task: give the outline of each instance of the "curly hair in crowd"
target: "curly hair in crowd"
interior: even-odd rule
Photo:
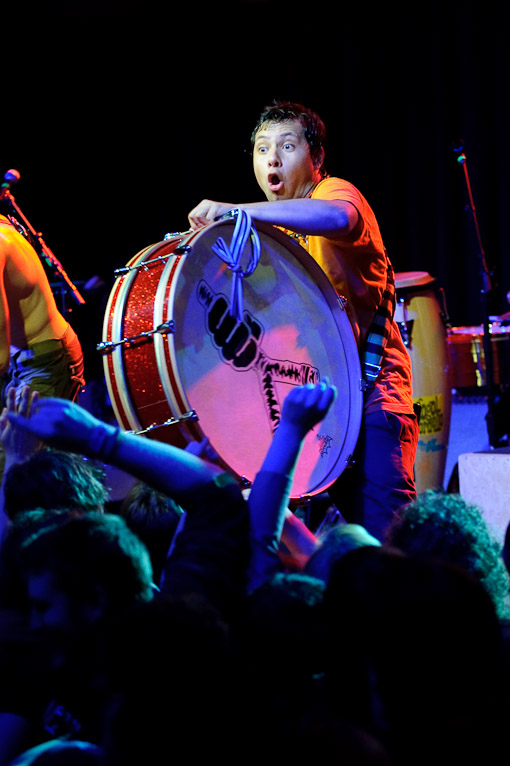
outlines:
[[[501,547],[492,536],[479,508],[465,501],[459,494],[448,494],[435,490],[427,490],[420,494],[415,502],[403,507],[387,532],[386,543],[412,556],[433,557],[461,568],[480,581],[493,600],[498,616],[509,618],[508,598],[510,587],[510,580],[502,558]]]

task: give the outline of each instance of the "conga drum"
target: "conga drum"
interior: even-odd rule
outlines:
[[[224,219],[196,232],[173,235],[140,251],[118,273],[107,304],[101,347],[108,390],[116,418],[122,428],[179,446],[207,437],[225,469],[241,481],[252,482],[263,461],[280,418],[283,402],[291,387],[327,379],[338,388],[339,395],[325,419],[306,436],[290,493],[293,499],[324,492],[347,466],[358,438],[362,408],[361,374],[358,351],[346,311],[322,270],[296,241],[272,226],[257,224],[242,256],[247,264],[258,241],[259,254],[256,269],[242,280],[242,315],[233,313],[233,270],[217,254],[219,241],[234,250],[234,219]]]
[[[395,273],[396,301],[395,319],[400,329],[403,340],[411,357],[413,381],[413,401],[421,406],[419,439],[415,464],[415,476],[417,492],[430,488],[442,488],[446,461],[450,422],[452,390],[448,355],[447,332],[438,295],[436,280],[424,271]]]

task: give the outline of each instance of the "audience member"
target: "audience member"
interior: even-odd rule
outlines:
[[[279,556],[282,540],[294,557],[306,560],[315,549],[317,542],[313,536],[305,533],[298,519],[289,512],[288,506],[293,477],[306,434],[325,417],[337,395],[337,389],[326,381],[318,384],[294,387],[286,397],[282,408],[281,419],[263,463],[255,478],[249,497],[251,541],[252,550],[249,577],[249,590],[254,590],[279,571]]]
[[[13,653],[8,631],[1,644],[2,688],[0,699],[0,757],[4,752],[20,751],[51,737],[78,736],[96,743],[101,734],[102,691],[102,646],[109,623],[138,603],[153,598],[151,561],[144,546],[119,517],[93,512],[80,515],[50,514],[47,520],[24,539],[20,551],[28,600],[30,636],[38,637],[35,642],[27,641],[21,653]],[[11,727],[13,716],[18,724],[17,728]]]
[[[10,766],[92,766],[104,764],[101,749],[91,743],[75,740],[53,740],[37,746],[26,751],[13,761]]]
[[[185,512],[174,500],[167,495],[154,489],[143,482],[136,482],[127,494],[116,512],[125,520],[128,526],[145,544],[150,554],[155,583],[159,584],[165,562],[169,554],[172,542],[180,527],[185,521]]]
[[[347,523],[340,523],[330,528],[326,534],[319,542],[314,552],[308,560],[305,566],[305,573],[327,583],[333,564],[347,552],[366,545],[380,546],[381,542],[369,534],[362,525]]]
[[[86,744],[105,766],[160,760],[168,750],[194,761],[215,757],[230,765],[240,758],[232,734],[250,747],[250,758],[271,763],[327,758],[352,766],[445,765],[471,759],[492,761],[501,746],[506,713],[509,664],[501,628],[508,581],[500,553],[478,512],[459,499],[429,492],[402,510],[383,546],[360,525],[337,524],[320,540],[289,511],[290,488],[304,437],[325,415],[336,397],[336,389],[326,383],[292,388],[283,405],[281,422],[246,501],[236,481],[220,467],[188,451],[119,430],[71,402],[28,395],[4,411],[0,431],[10,444],[26,442],[25,459],[9,468],[4,487],[10,523],[0,553],[0,766],[7,766],[17,754],[20,765],[65,755],[59,746],[66,738]],[[105,497],[96,504],[83,501],[97,493],[85,473],[96,460],[118,467],[139,480],[117,515],[101,512]],[[59,465],[53,476],[41,466]],[[36,467],[48,477],[34,479]],[[76,470],[86,481],[74,481]]]
[[[10,468],[25,461],[38,450],[42,448],[43,444],[39,437],[23,429],[13,427],[8,419],[8,412],[14,412],[28,417],[32,407],[36,406],[39,399],[39,393],[31,391],[30,386],[23,386],[18,391],[13,388],[9,390],[5,404],[0,415],[1,484],[0,489],[0,541],[3,536],[8,525],[8,519],[5,512],[4,490],[6,475]]]
[[[17,513],[38,509],[55,510],[78,509],[86,512],[93,511],[103,512],[108,495],[104,482],[104,470],[93,462],[85,460],[82,455],[46,448],[37,451],[24,462],[13,465],[6,474],[4,488],[5,511],[11,521]]]
[[[294,707],[297,703],[297,695],[302,698],[305,688],[310,692],[313,677],[324,671],[324,633],[322,609],[324,582],[299,573],[278,573],[250,594],[246,601],[242,618],[236,622],[237,634],[243,658],[243,666],[249,675],[251,685],[257,684],[262,690],[268,704],[278,700],[284,705]],[[277,678],[278,684],[272,683]]]
[[[509,615],[510,579],[502,558],[501,546],[491,534],[480,509],[464,500],[460,495],[434,490],[426,490],[414,502],[403,507],[388,530],[386,540],[389,545],[397,548],[412,556],[432,557],[460,567],[480,581],[493,600],[498,616],[506,619]]]
[[[501,631],[493,603],[481,583],[461,569],[442,562],[411,557],[387,547],[363,546],[346,554],[335,563],[325,593],[324,603],[328,647],[335,647],[327,655],[328,699],[343,715],[375,736],[388,750],[394,764],[446,764],[469,762],[493,762],[504,743],[507,702],[501,671]]]
[[[160,592],[152,601],[139,605],[115,624],[107,642],[107,677],[111,692],[103,742],[108,766],[124,766],[129,763],[142,764],[183,759],[191,763],[203,763],[215,758],[228,765],[238,763],[240,743],[245,747],[248,742],[241,740],[238,723],[245,715],[243,700],[234,693],[234,679],[229,626],[215,607],[200,595],[190,594],[176,596]]]

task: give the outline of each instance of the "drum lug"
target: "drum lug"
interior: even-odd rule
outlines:
[[[162,323],[152,332],[155,334],[157,333],[165,335],[167,334],[171,334],[175,332],[175,324],[174,320],[169,320]]]
[[[410,319],[412,320],[397,323],[399,328],[402,340],[406,348],[411,348],[412,334],[414,319]]]
[[[174,239],[183,238],[193,232],[193,229],[190,229],[184,232],[169,232],[164,235],[164,241],[170,241]]]
[[[191,410],[178,417],[172,417],[162,423],[157,424],[153,424],[143,429],[135,431],[130,431],[129,433],[140,435],[144,434],[149,433],[154,430],[162,427],[175,425],[187,420],[198,421],[198,417],[195,410]]]
[[[136,341],[149,340],[156,334],[160,334],[165,335],[175,333],[175,324],[174,320],[169,320],[166,322],[161,323],[158,327],[153,330],[143,332],[131,337],[124,338],[118,341],[102,342],[95,347],[97,351],[104,355],[112,352],[117,346],[133,344]]]
[[[142,270],[148,271],[150,266],[157,265],[161,264],[161,263],[165,264],[170,255],[166,254],[133,266],[127,266],[119,268],[114,270],[114,277],[120,277],[131,272],[137,272]]]
[[[185,255],[189,253],[192,249],[193,248],[189,245],[182,244],[182,245],[177,246],[174,251],[175,254],[180,255]]]
[[[350,467],[355,464],[356,461],[352,453],[346,459],[346,467]]]
[[[339,305],[341,309],[345,311],[346,310],[348,301],[347,300],[343,295],[337,295],[337,300]]]

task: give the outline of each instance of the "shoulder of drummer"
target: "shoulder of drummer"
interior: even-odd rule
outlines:
[[[0,268],[3,268],[6,262],[13,253],[17,252],[21,249],[28,249],[29,245],[27,241],[9,220],[4,216],[0,214],[0,260],[1,258]]]

